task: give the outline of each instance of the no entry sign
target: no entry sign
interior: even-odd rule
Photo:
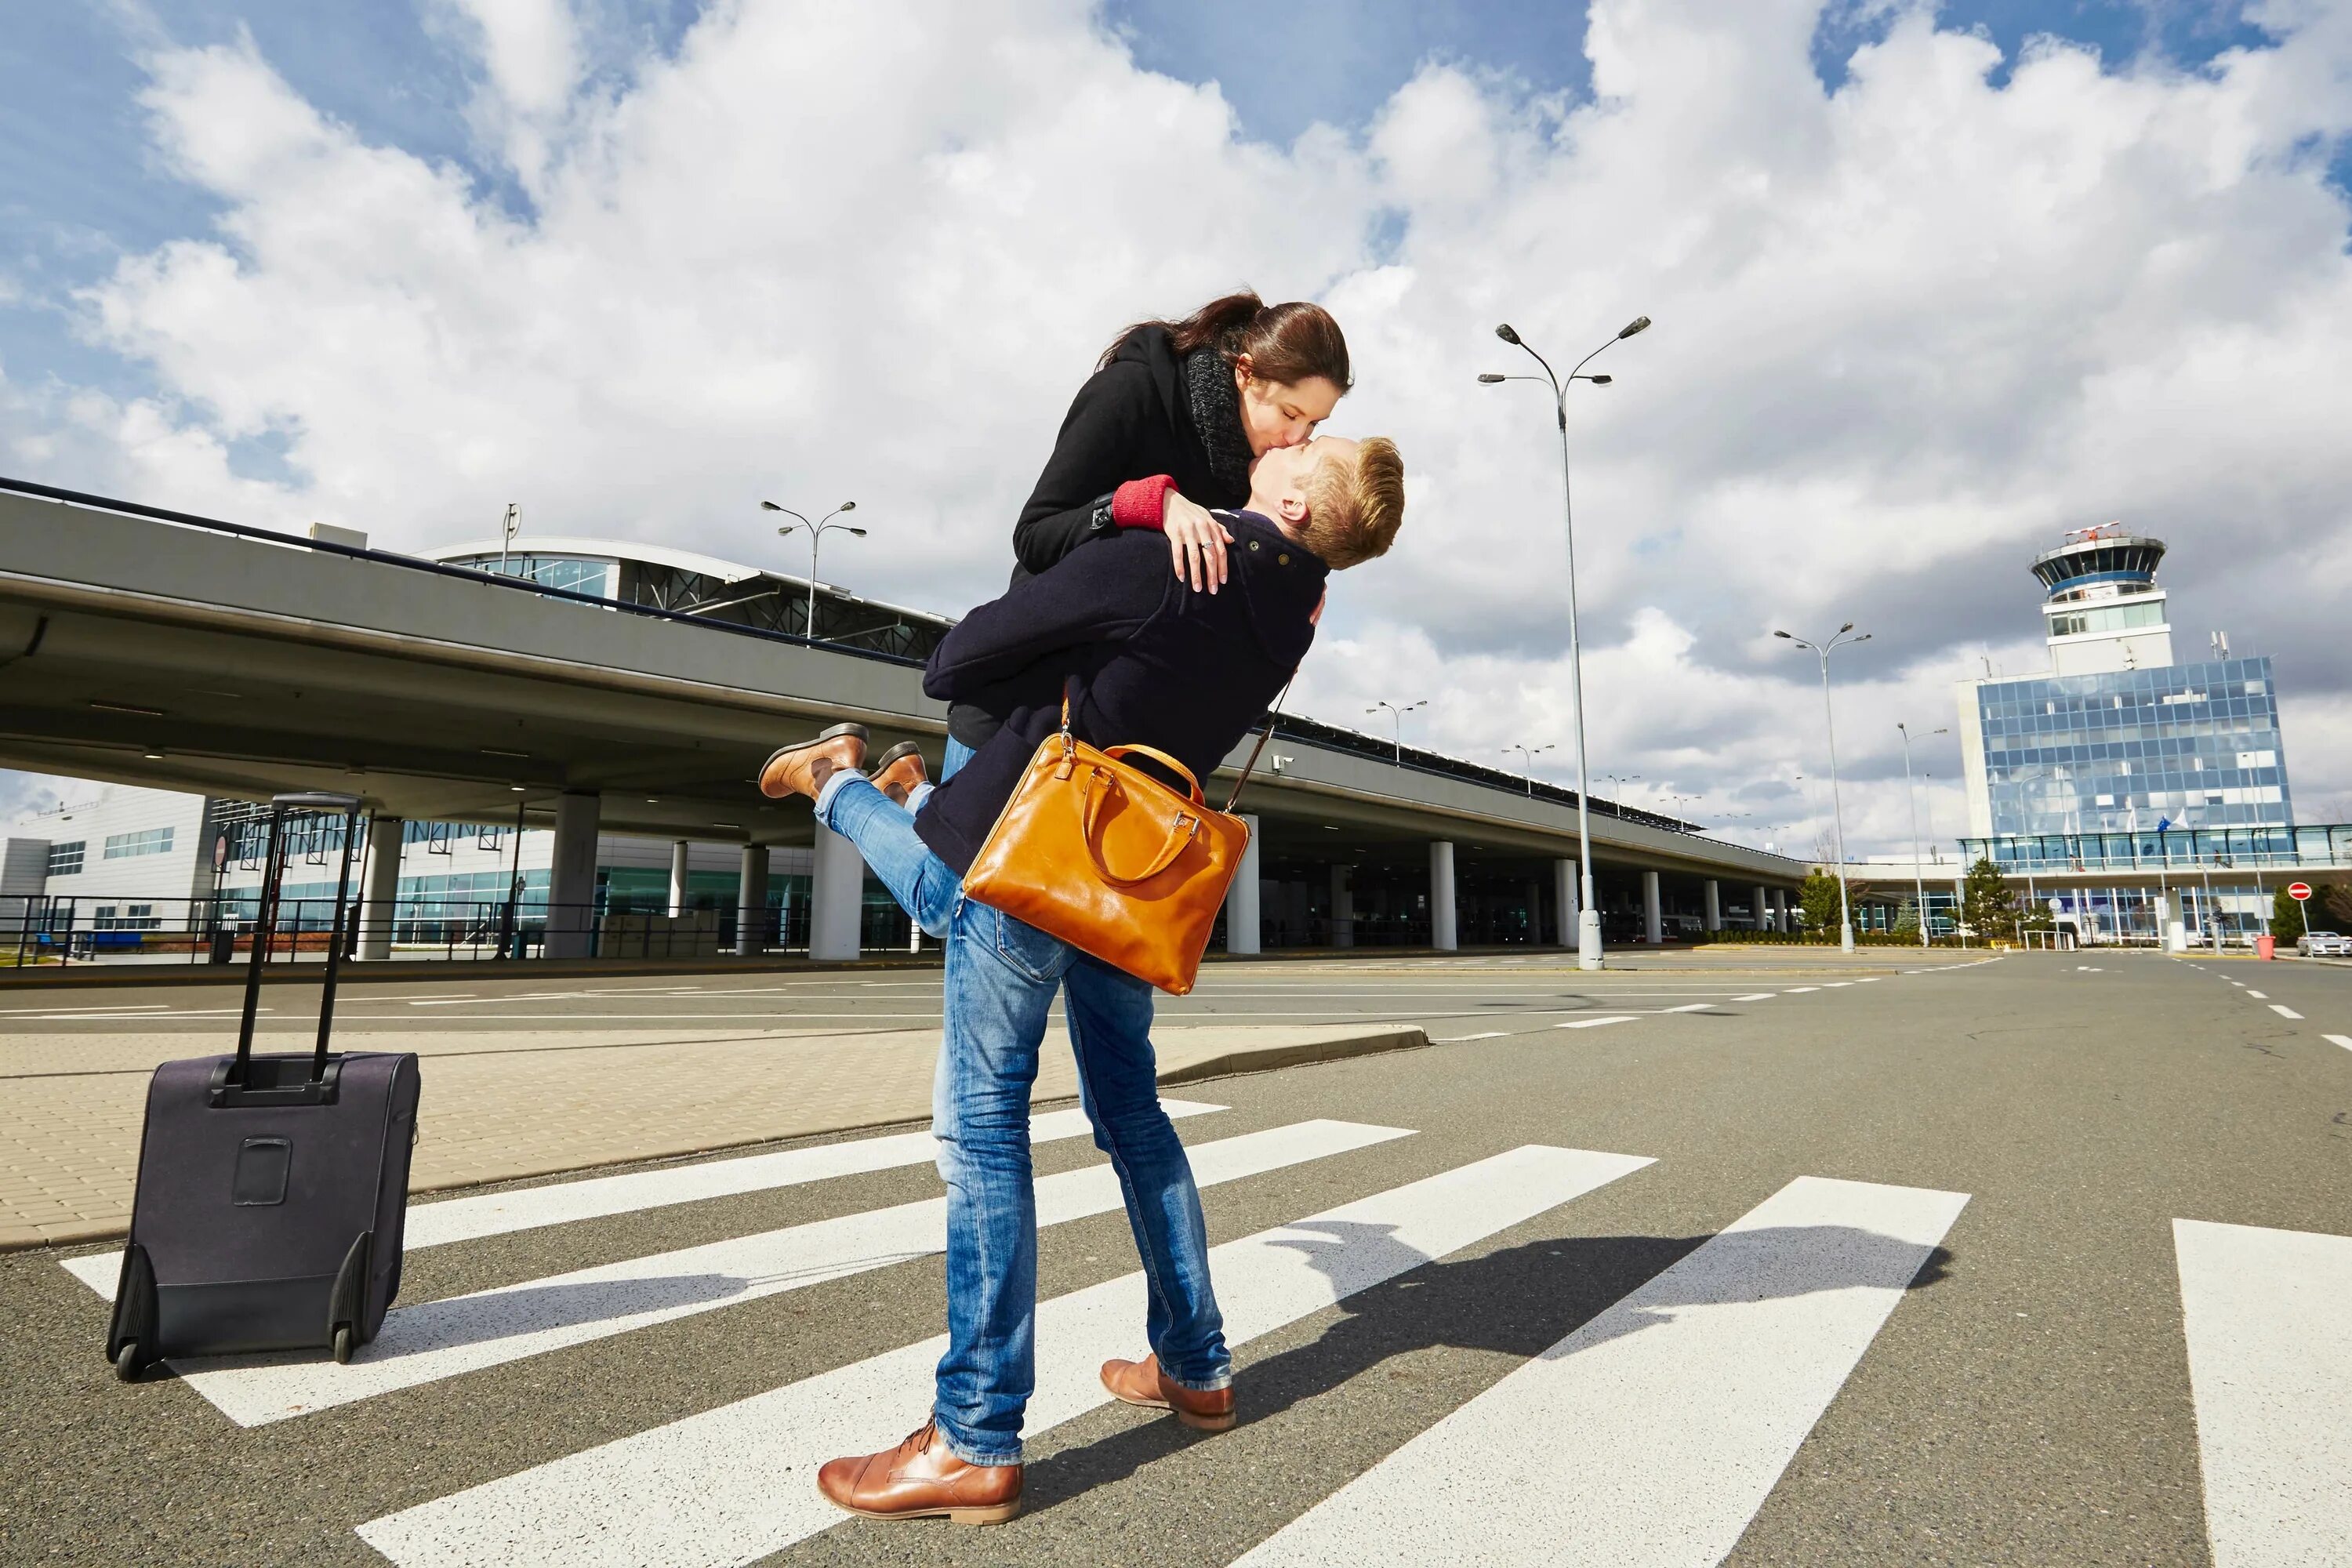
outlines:
[[[2306,883],[2298,881],[2289,885],[2286,890],[2289,896],[2299,902],[2306,900],[2312,896],[2312,887]]]

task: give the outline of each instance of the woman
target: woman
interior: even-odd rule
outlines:
[[[1239,507],[1249,496],[1249,465],[1266,451],[1305,444],[1353,384],[1347,345],[1337,321],[1321,307],[1303,300],[1267,306],[1251,290],[1213,300],[1181,321],[1150,321],[1129,327],[1115,339],[1066,415],[1055,448],[1014,526],[1015,583],[1047,569],[1081,544],[1119,528],[1156,528],[1167,533],[1176,573],[1196,589],[1214,592],[1225,580],[1228,532],[1209,510]],[[994,731],[1008,702],[965,702],[951,708],[944,774],[952,773]]]

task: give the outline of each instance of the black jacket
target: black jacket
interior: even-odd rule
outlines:
[[[1234,537],[1228,583],[1217,595],[1193,591],[1171,573],[1164,542],[1156,532],[1124,532],[1074,553],[961,620],[931,655],[924,680],[928,695],[954,701],[982,689],[1019,693],[999,730],[958,773],[939,786],[915,821],[924,843],[960,873],[968,869],[1040,742],[1057,731],[1063,678],[1077,678],[1072,730],[1095,746],[1145,743],[1177,756],[1202,783],[1265,712],[1308,650],[1328,572],[1324,563],[1255,512],[1224,514]]]
[[[1111,363],[1083,384],[1062,424],[1055,448],[1015,525],[1013,586],[1053,567],[1080,544],[1117,532],[1110,520],[1109,498],[1121,483],[1160,474],[1171,475],[1183,496],[1209,509],[1238,507],[1247,500],[1246,489],[1219,484],[1211,470],[1204,441],[1193,427],[1182,370],[1166,329],[1150,326],[1118,349]],[[958,700],[950,713],[950,734],[975,749],[984,742],[1013,703],[1013,695],[982,686]]]

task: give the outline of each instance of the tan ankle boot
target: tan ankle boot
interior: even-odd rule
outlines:
[[[798,794],[814,798],[835,769],[861,770],[865,761],[867,731],[862,724],[844,723],[828,728],[814,740],[779,749],[764,763],[759,781],[762,794],[773,799]]]

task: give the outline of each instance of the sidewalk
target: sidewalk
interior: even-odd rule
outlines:
[[[419,1052],[424,1087],[412,1190],[420,1193],[848,1130],[928,1120],[938,1031],[667,1030],[369,1033],[366,1047]],[[206,1037],[83,1033],[0,1039],[0,1250],[120,1237],[127,1229],[148,1075],[159,1061],[218,1047]],[[1399,1024],[1309,1026],[1165,1026],[1154,1032],[1163,1085],[1427,1044],[1422,1029]],[[1049,1035],[1034,1097],[1041,1103],[1076,1096],[1076,1069],[1058,1026]],[[306,1025],[260,1040],[263,1050],[308,1049],[310,1037]]]

